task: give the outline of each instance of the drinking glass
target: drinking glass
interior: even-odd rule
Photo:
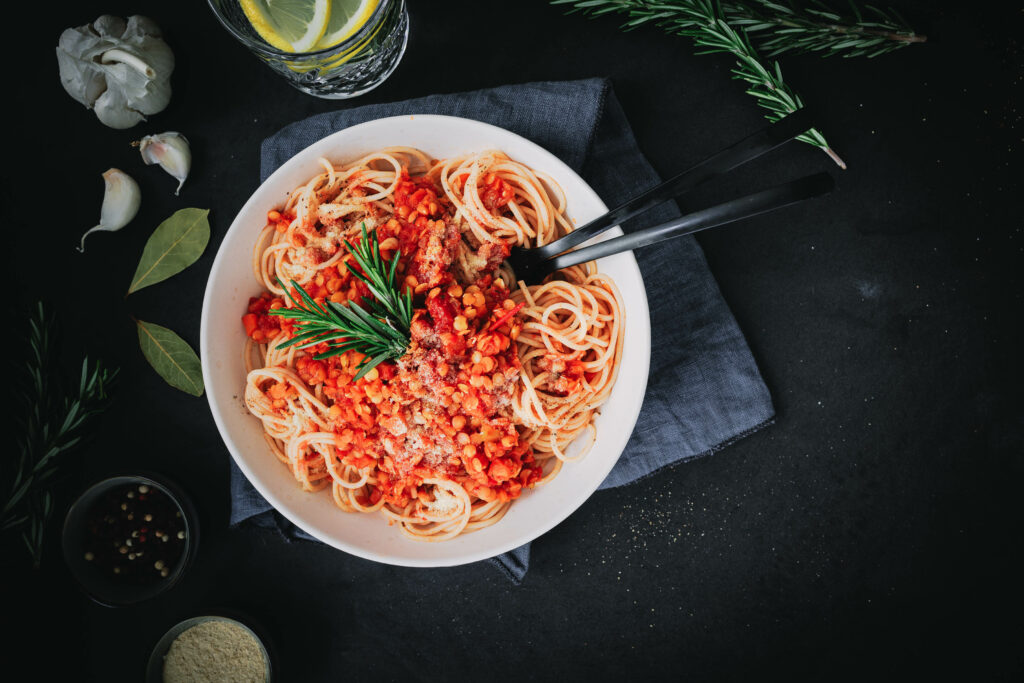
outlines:
[[[302,53],[284,52],[270,45],[261,38],[246,17],[238,0],[208,0],[209,5],[220,22],[228,31],[275,71],[282,75],[289,84],[303,92],[326,99],[346,99],[366,93],[381,84],[396,68],[406,48],[409,23],[405,0],[380,0],[372,15],[356,33],[336,45],[320,50]]]

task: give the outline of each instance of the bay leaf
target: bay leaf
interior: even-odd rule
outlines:
[[[193,263],[202,255],[209,241],[210,229],[208,219],[209,209],[185,208],[174,213],[157,227],[147,242],[129,290],[129,294],[166,279],[180,272]]]
[[[200,359],[187,342],[167,328],[136,319],[140,346],[145,357],[155,370],[172,386],[194,396],[201,396],[204,392],[204,386]]]

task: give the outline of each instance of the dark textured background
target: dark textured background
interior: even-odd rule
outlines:
[[[139,680],[150,648],[173,622],[212,610],[238,611],[265,627],[284,681],[492,678],[870,679],[950,673],[974,680],[1014,678],[1022,666],[1021,514],[1022,442],[1021,381],[1022,225],[1020,193],[1021,13],[1001,2],[961,4],[944,9],[923,1],[897,4],[930,41],[871,61],[797,57],[784,59],[785,75],[813,107],[822,129],[849,165],[832,197],[808,207],[709,232],[699,239],[774,395],[778,423],[728,449],[632,486],[600,493],[533,546],[533,565],[522,587],[513,587],[489,565],[419,571],[378,565],[309,543],[286,544],[263,531],[227,529],[227,458],[205,402],[170,389],[148,367],[138,349],[130,315],[169,326],[197,347],[201,296],[215,251],[234,214],[258,183],[258,142],[290,121],[341,106],[294,92],[224,32],[203,3],[107,1],[49,7],[11,36],[6,109],[21,119],[8,129],[2,188],[6,261],[15,301],[8,308],[7,343],[20,341],[27,305],[41,296],[56,310],[65,333],[63,361],[73,366],[83,350],[122,366],[115,406],[100,420],[94,442],[74,456],[51,529],[56,530],[73,493],[110,471],[141,468],[167,473],[189,489],[202,513],[203,535],[199,560],[172,593],[142,606],[115,610],[96,606],[75,590],[52,541],[41,571],[27,570],[17,539],[5,538],[2,555],[6,663],[29,655],[44,681],[64,672],[104,681]],[[536,80],[610,76],[642,149],[662,175],[673,172],[761,126],[761,113],[729,74],[725,56],[693,56],[688,41],[647,29],[623,35],[615,18],[591,21],[539,3],[418,2],[411,3],[411,39],[403,63],[385,84],[351,105]],[[107,129],[60,88],[53,49],[61,29],[89,22],[102,12],[151,15],[161,26],[177,57],[173,100],[167,110],[129,131]],[[182,206],[210,207],[213,237],[201,261],[171,280],[123,299],[143,246],[154,225]],[[96,220],[102,195],[101,171],[120,166],[140,181],[144,204],[134,223],[120,233],[93,235],[84,257],[72,248]],[[183,131],[193,143],[194,169],[179,199],[162,170],[143,166],[128,141],[167,129]],[[808,146],[791,146],[724,183],[706,199],[829,166],[828,158]]]

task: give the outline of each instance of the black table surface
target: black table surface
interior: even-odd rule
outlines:
[[[5,650],[31,660],[44,681],[62,672],[103,681],[139,680],[150,650],[166,629],[183,618],[216,611],[238,612],[265,628],[281,680],[612,679],[852,678],[954,673],[980,680],[1012,677],[1022,667],[1021,515],[1022,441],[1021,381],[1022,228],[1020,192],[1021,14],[1008,3],[897,3],[929,42],[872,60],[785,57],[785,77],[800,92],[849,170],[839,172],[820,151],[795,143],[721,184],[721,196],[822,169],[833,169],[838,189],[824,201],[702,234],[699,241],[773,394],[777,423],[716,454],[660,473],[641,483],[599,493],[533,545],[532,566],[522,586],[514,586],[488,564],[421,570],[379,565],[312,542],[288,543],[266,530],[228,527],[228,456],[205,401],[167,387],[139,352],[132,316],[173,328],[198,350],[201,299],[212,261],[232,218],[258,184],[259,142],[287,123],[337,108],[528,81],[609,76],[645,154],[662,175],[678,170],[761,126],[763,114],[730,76],[728,57],[694,55],[688,40],[647,28],[623,34],[616,18],[589,20],[543,3],[412,2],[409,48],[394,75],[377,90],[349,102],[322,101],[293,90],[224,32],[204,3],[110,2],[61,3],[18,30],[9,68],[17,96],[4,107],[18,118],[5,139],[16,149],[4,165],[2,189],[7,262],[16,299],[8,310],[8,343],[21,342],[28,308],[40,297],[58,317],[63,334],[60,358],[70,372],[85,352],[122,368],[114,405],[97,421],[92,440],[66,462],[40,570],[29,568],[18,537],[3,537]],[[91,603],[73,584],[59,553],[59,524],[74,494],[105,474],[140,469],[165,473],[186,488],[199,508],[203,533],[197,561],[173,591],[141,606],[113,609]],[[149,15],[162,27],[177,59],[170,107],[129,131],[107,128],[61,89],[52,48],[61,30],[89,22],[102,13]],[[212,241],[199,262],[166,283],[123,297],[152,228],[185,205],[211,209]],[[94,235],[84,256],[72,248],[98,217],[105,168],[122,167],[140,182],[144,198],[138,218],[120,233]],[[183,131],[194,145],[194,168],[179,198],[162,170],[143,166],[129,141],[164,130]]]

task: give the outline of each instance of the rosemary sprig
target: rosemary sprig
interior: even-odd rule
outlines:
[[[727,22],[744,29],[767,56],[773,57],[788,53],[820,52],[822,56],[863,57],[872,58],[917,43],[925,42],[927,37],[916,33],[894,9],[883,10],[871,5],[865,5],[863,11],[852,0],[848,0],[850,15],[842,15],[822,0],[812,0],[804,6],[796,6],[791,2],[776,2],[769,0],[727,1],[722,6]]]
[[[803,107],[803,100],[784,81],[779,61],[763,62],[744,31],[732,28],[720,15],[720,11],[715,0],[692,0],[696,9],[694,25],[689,29],[677,28],[676,32],[690,37],[700,49],[697,54],[707,54],[721,52],[731,53],[737,60],[732,72],[734,78],[748,83],[747,94],[753,96],[761,107],[767,110],[766,118],[773,122]],[[846,164],[830,146],[821,132],[815,127],[795,139],[822,149],[841,168],[846,169]]]
[[[913,35],[904,24],[896,25],[890,15],[872,8],[875,22],[864,21],[859,9],[853,8],[858,23],[842,23],[842,18],[819,2],[816,9],[799,9],[768,0],[596,0],[551,0],[555,5],[572,5],[572,11],[580,11],[592,16],[620,13],[629,17],[622,26],[628,30],[647,24],[657,26],[669,33],[690,37],[698,48],[697,54],[730,53],[736,60],[733,77],[748,84],[747,92],[767,111],[766,118],[775,121],[802,107],[802,99],[785,83],[779,62],[763,59],[751,39],[752,34],[771,57],[788,52],[824,50],[826,54],[867,55],[871,56],[924,39]],[[797,139],[823,149],[841,169],[847,167],[818,129],[812,129]],[[903,40],[889,39],[888,33],[904,36]],[[893,47],[885,46],[888,39]]]
[[[403,295],[398,286],[396,276],[399,259],[397,254],[391,259],[390,266],[381,257],[375,229],[368,234],[364,222],[361,226],[361,241],[358,246],[353,246],[347,239],[343,241],[362,271],[361,272],[349,263],[345,264],[350,272],[366,284],[375,300],[371,303],[371,311],[383,317],[392,317],[408,330],[412,317],[412,295],[407,289]]]
[[[17,403],[26,407],[27,413],[19,421],[20,432],[17,458],[9,467],[4,485],[7,496],[0,515],[0,528],[4,531],[19,531],[35,565],[40,564],[45,527],[53,508],[53,498],[48,486],[53,482],[64,459],[60,457],[81,444],[87,424],[108,406],[108,393],[118,373],[117,369],[105,369],[100,361],[93,363],[87,357],[83,359],[77,388],[64,392],[54,361],[54,322],[46,313],[41,302],[37,305],[35,316],[29,320],[29,356],[21,384],[18,388]]]
[[[732,26],[741,28],[750,36],[758,50],[770,58],[790,53],[820,52],[822,56],[873,57],[916,43],[926,42],[926,36],[917,34],[894,9],[883,10],[868,4],[861,10],[852,0],[847,0],[850,14],[844,15],[822,0],[811,0],[798,6],[790,0],[723,0],[720,4],[723,19]],[[629,16],[627,27],[632,28],[645,23],[652,23],[672,33],[674,24],[680,21],[688,23],[690,19],[679,11],[693,5],[692,0],[553,0],[553,4],[572,4],[575,11],[583,11],[593,16],[617,13]]]
[[[358,380],[383,361],[400,358],[405,352],[410,340],[409,330],[412,318],[412,295],[407,289],[404,293],[399,289],[396,277],[397,273],[398,255],[393,256],[389,265],[381,256],[375,230],[368,233],[364,223],[361,228],[361,242],[355,247],[346,239],[345,244],[359,267],[346,263],[351,273],[367,285],[372,296],[366,309],[356,301],[340,304],[328,300],[319,305],[296,281],[291,280],[291,285],[300,294],[298,299],[278,280],[296,307],[289,309],[271,309],[268,313],[296,321],[300,329],[300,333],[278,347],[283,348],[295,345],[305,348],[322,343],[328,343],[328,350],[313,356],[319,360],[354,350],[364,355],[354,379]]]

